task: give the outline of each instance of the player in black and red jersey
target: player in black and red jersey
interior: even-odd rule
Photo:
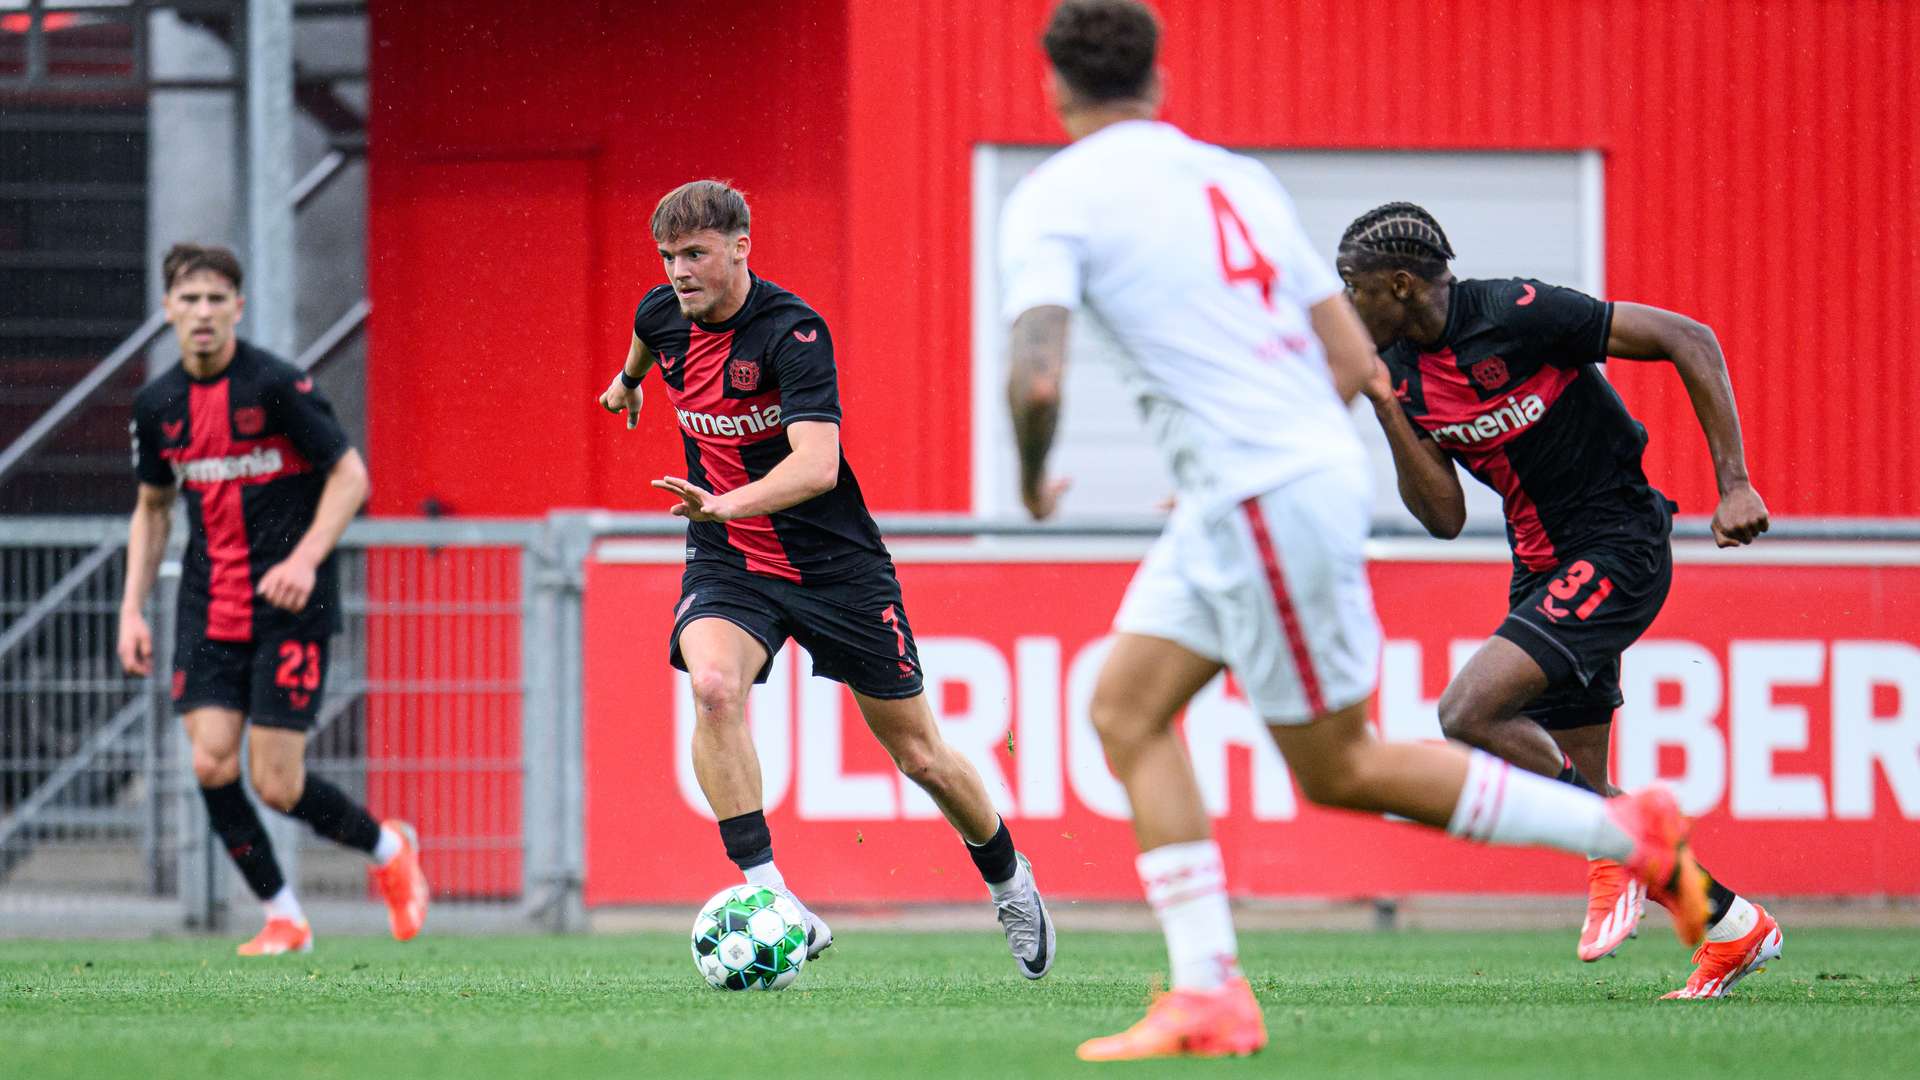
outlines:
[[[696,776],[717,818],[725,850],[750,883],[787,891],[773,860],[757,757],[744,715],[748,691],[767,677],[775,654],[790,636],[812,655],[814,673],[848,685],[870,729],[905,775],[926,791],[962,837],[991,894],[1021,974],[1033,980],[1046,974],[1054,955],[1054,931],[1025,856],[1018,853],[975,768],[943,740],[923,690],[922,671],[892,563],[839,444],[840,407],[832,340],[824,321],[799,297],[749,271],[749,208],[740,193],[718,180],[686,183],[660,200],[650,226],[668,277],[639,303],[626,363],[599,400],[634,428],[641,404],[640,381],[656,364],[680,429],[689,475],[652,482],[681,500],[671,511],[687,519],[687,562],[669,642],[670,661],[689,674],[697,715],[692,751]],[[831,944],[829,927],[809,910],[809,957]]]
[[[240,743],[247,724],[250,777],[261,801],[306,823],[319,835],[369,855],[397,939],[413,938],[424,921],[429,894],[410,825],[377,822],[341,789],[304,769],[304,749],[320,708],[329,638],[340,629],[340,598],[333,548],[369,488],[365,467],[310,378],[294,366],[236,338],[244,303],[240,262],[225,248],[175,245],[164,259],[165,311],[178,340],[182,359],[137,394],[131,428],[138,497],[131,521],[118,653],[128,672],[145,676],[152,670],[152,634],[142,611],[167,541],[176,492],[184,492],[190,533],[182,562],[171,695],[192,742],[193,767],[213,828],[268,914],[265,929],[238,949],[242,956],[310,951],[313,935],[291,885],[284,878],[260,819],[240,784]]]
[[[1711,330],[1686,316],[1639,304],[1602,302],[1570,289],[1527,280],[1454,280],[1447,266],[1455,253],[1437,222],[1422,207],[1402,202],[1383,205],[1354,220],[1343,236],[1336,265],[1382,356],[1368,393],[1391,448],[1402,501],[1434,536],[1452,539],[1464,525],[1465,506],[1454,462],[1502,495],[1514,565],[1507,618],[1448,686],[1439,704],[1440,725],[1449,737],[1487,750],[1523,768],[1607,795],[1611,722],[1620,697],[1620,654],[1653,623],[1672,580],[1671,502],[1649,484],[1640,465],[1647,435],[1597,367],[1608,358],[1670,361],[1687,389],[1710,447],[1721,497],[1711,525],[1720,547],[1748,544],[1769,527],[1766,507],[1748,479],[1738,418],[1723,356]],[[1769,913],[1709,878],[1710,928],[1687,986],[1668,997],[1717,997],[1780,952],[1781,929]],[[1594,859],[1589,872],[1589,909],[1577,954],[1588,962],[1609,955],[1636,929],[1646,893],[1615,862]]]

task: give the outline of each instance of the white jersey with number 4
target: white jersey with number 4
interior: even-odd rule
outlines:
[[[1036,306],[1087,307],[1121,344],[1123,374],[1188,506],[1213,511],[1319,470],[1365,463],[1365,453],[1332,383],[1322,346],[1312,331],[1307,309],[1342,290],[1341,281],[1308,242],[1283,185],[1259,162],[1193,139],[1169,124],[1142,120],[1113,124],[1061,150],[1020,182],[1004,208],[1000,241],[1004,315],[1009,322]]]

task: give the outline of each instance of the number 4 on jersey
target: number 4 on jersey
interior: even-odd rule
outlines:
[[[1230,285],[1242,282],[1252,282],[1258,285],[1264,305],[1270,309],[1273,305],[1273,292],[1279,278],[1279,271],[1257,247],[1247,226],[1221,188],[1214,183],[1205,188],[1212,213],[1218,253],[1224,278]],[[1229,225],[1237,235],[1239,245],[1249,260],[1236,264],[1228,239]]]

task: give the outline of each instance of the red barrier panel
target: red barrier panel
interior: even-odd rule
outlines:
[[[418,826],[423,866],[439,898],[506,899],[521,894],[523,875],[520,554],[517,548],[371,548],[365,560],[365,701],[368,802],[376,816],[405,818]]]
[[[1616,780],[1628,787],[1663,778],[1702,819],[1696,833],[1703,860],[1734,887],[1762,894],[1920,894],[1920,566],[1767,564],[1683,561],[1665,614],[1628,656],[1623,677],[1628,702],[1615,729]],[[1054,897],[1137,899],[1125,797],[1106,768],[1085,713],[1111,615],[1132,572],[1132,562],[916,560],[911,548],[896,554],[944,733],[975,762]],[[681,568],[647,561],[636,545],[609,545],[589,564],[586,581],[587,902],[694,902],[733,877],[684,751],[693,720],[684,678],[665,664],[665,640]],[[983,890],[957,839],[922,793],[895,774],[839,685],[808,677],[805,654],[790,644],[750,704],[779,864],[793,885],[814,902],[974,900]],[[1228,860],[1229,886],[1238,895],[1346,897],[1448,892],[1543,893],[1581,891],[1585,867],[1557,853],[1474,848],[1412,826],[1307,807],[1245,702],[1224,678],[1206,689],[1189,712],[1185,733]],[[1434,704],[1447,677],[1503,616],[1507,567],[1501,562],[1375,561],[1372,577],[1386,637],[1376,715],[1389,738],[1438,738]]]

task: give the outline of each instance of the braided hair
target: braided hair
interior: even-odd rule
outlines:
[[[1370,210],[1353,221],[1342,236],[1340,250],[1361,271],[1402,269],[1431,282],[1446,273],[1448,261],[1456,256],[1443,230],[1431,214],[1420,205],[1396,200]]]

